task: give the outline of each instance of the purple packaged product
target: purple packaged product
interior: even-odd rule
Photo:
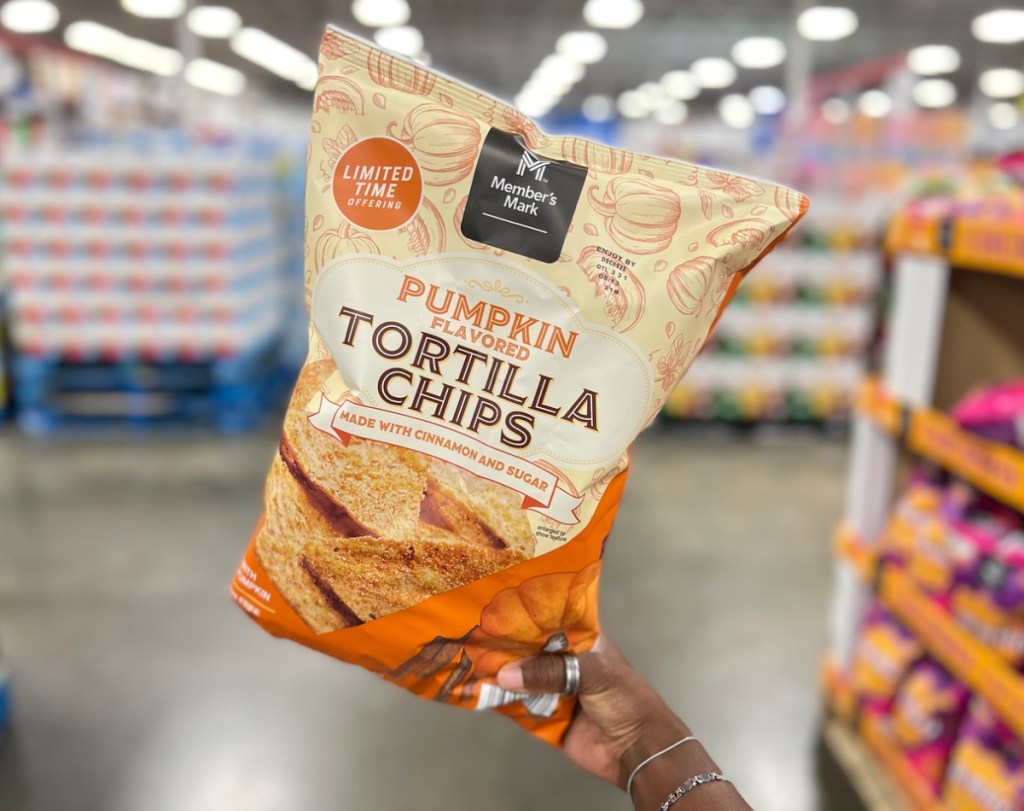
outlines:
[[[922,644],[876,603],[869,607],[860,630],[851,673],[851,685],[864,710],[886,713],[891,709],[898,687],[911,666],[923,655]]]
[[[923,660],[911,668],[897,694],[891,717],[893,731],[900,746],[916,769],[932,785],[934,792],[938,794],[957,730],[966,710],[970,695],[969,691],[938,664],[930,660]]]
[[[987,703],[976,697],[971,700],[969,712],[961,727],[951,755],[942,794],[942,807],[954,811],[1018,811],[1024,807],[1024,753],[1020,742]]]
[[[1013,382],[987,388],[967,395],[952,409],[951,416],[960,426],[987,439],[1024,449],[1024,382]]]

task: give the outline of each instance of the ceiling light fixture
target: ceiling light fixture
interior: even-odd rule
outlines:
[[[583,101],[581,109],[584,117],[591,121],[600,123],[611,120],[614,116],[615,108],[613,100],[609,97],[604,95],[590,95]]]
[[[948,107],[956,101],[957,95],[956,87],[948,79],[933,78],[919,81],[914,87],[912,93],[914,101],[921,107],[935,109]]]
[[[907,60],[908,69],[919,75],[930,76],[954,72],[959,68],[961,61],[959,51],[951,45],[925,45],[914,48],[908,53]]]
[[[983,42],[1001,44],[1015,43],[1024,40],[1024,9],[996,9],[975,17],[971,25],[972,32],[977,39]]]
[[[1004,130],[1010,130],[1017,126],[1021,119],[1019,111],[1016,106],[1008,102],[998,102],[990,106],[988,110],[988,119],[990,123],[995,129]]]
[[[405,25],[409,21],[411,14],[410,8],[406,0],[354,0],[352,7],[352,12],[356,21],[365,26],[374,28],[398,26]]]
[[[607,44],[605,39],[600,33],[593,31],[574,31],[563,34],[557,41],[556,49],[558,53],[583,64],[593,64],[603,59],[607,52]]]
[[[871,89],[862,93],[858,100],[858,108],[863,115],[870,118],[882,118],[888,116],[892,109],[892,101],[889,95],[883,91],[878,89]]]
[[[317,75],[316,63],[304,53],[264,31],[253,27],[244,27],[230,38],[230,47],[237,54],[272,73],[280,77],[293,82],[304,89],[310,90],[315,86]]]
[[[57,7],[48,0],[8,0],[0,9],[0,24],[13,32],[28,34],[44,33],[52,30],[57,26],[60,16]]]
[[[754,110],[748,98],[741,94],[728,94],[721,99],[718,106],[720,116],[727,126],[737,129],[747,129],[752,126],[756,118]]]
[[[979,87],[985,95],[994,98],[1014,98],[1024,94],[1024,73],[1014,68],[994,68],[984,71],[979,77]]]
[[[237,32],[241,26],[241,18],[237,12],[227,6],[214,6],[197,6],[191,9],[186,18],[186,22],[190,31],[198,36],[213,39],[227,39]]]
[[[731,53],[733,61],[742,68],[755,69],[765,69],[777,66],[785,60],[787,53],[785,44],[779,38],[755,36],[742,39],[733,46]]]
[[[806,39],[814,41],[836,41],[849,36],[857,30],[859,23],[856,13],[848,8],[840,6],[816,6],[805,10],[798,16],[796,24],[798,32]]]
[[[735,82],[737,74],[735,66],[727,60],[722,58],[709,57],[696,60],[690,67],[690,72],[701,87],[712,89],[726,88]]]
[[[688,113],[688,108],[683,102],[676,100],[670,100],[654,112],[654,116],[655,120],[662,125],[671,126],[679,125],[685,121]]]
[[[764,85],[753,88],[748,95],[754,111],[760,115],[774,115],[779,113],[786,107],[786,95],[779,87]]]
[[[845,122],[850,118],[851,112],[850,105],[845,99],[834,97],[823,102],[821,108],[821,114],[825,121],[833,125],[839,125]]]
[[[692,73],[685,70],[672,70],[662,76],[660,82],[666,94],[671,98],[683,101],[688,101],[694,99],[700,94],[701,88]]]
[[[235,68],[204,58],[198,58],[190,61],[186,66],[184,72],[184,77],[188,83],[198,88],[222,95],[235,96],[242,92],[246,83],[244,74]]]
[[[424,41],[422,34],[418,29],[412,26],[403,25],[399,26],[379,28],[374,35],[375,42],[383,48],[399,54],[415,58],[423,51]]]
[[[181,15],[185,10],[185,0],[121,0],[121,5],[124,10],[132,14],[143,18],[164,19],[172,19]]]
[[[157,45],[149,41],[130,37],[115,29],[90,21],[76,21],[67,26],[64,33],[64,41],[69,48],[110,60],[129,67],[163,76],[171,76],[180,72],[183,62],[182,55],[176,50]]]
[[[625,29],[633,26],[642,18],[644,11],[642,0],[587,0],[583,10],[583,17],[588,24],[598,28]]]
[[[619,95],[617,105],[619,112],[623,117],[631,119],[639,119],[645,117],[650,111],[643,95],[639,92],[635,90],[628,90]]]

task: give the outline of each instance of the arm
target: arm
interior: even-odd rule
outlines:
[[[634,769],[647,758],[668,746],[692,734],[684,722],[671,711],[646,680],[636,672],[606,639],[602,637],[592,651],[579,656],[580,670],[579,705],[564,742],[565,752],[570,759],[589,772],[623,788]],[[652,760],[640,769],[633,782],[632,798],[636,811],[657,811],[676,788],[695,775],[721,771],[699,742],[691,740]],[[506,666],[498,675],[498,683],[506,689],[530,692],[561,693],[565,684],[565,667],[561,656],[539,656]],[[713,782],[697,786],[682,796],[672,807],[673,811],[750,811],[750,807],[730,782]]]

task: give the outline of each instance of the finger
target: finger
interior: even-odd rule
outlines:
[[[505,689],[530,693],[562,693],[566,686],[566,669],[563,655],[542,655],[521,660],[508,664],[497,673],[498,685]],[[592,655],[587,652],[578,656],[580,667],[580,692],[584,692],[587,682],[587,674],[590,668]]]

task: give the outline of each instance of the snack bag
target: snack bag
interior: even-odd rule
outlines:
[[[942,807],[951,811],[1017,811],[1024,808],[1024,748],[1011,731],[998,717],[990,705],[976,697],[971,700],[969,712],[960,729],[956,743],[952,751],[942,794]]]
[[[867,611],[857,640],[851,676],[851,685],[864,711],[888,714],[892,708],[897,690],[912,665],[922,657],[923,649],[922,644],[878,604],[873,604]]]
[[[527,699],[498,689],[493,676],[508,661],[542,652],[586,652],[598,636],[597,587],[602,550],[623,491],[629,443],[654,418],[700,348],[743,276],[805,213],[807,198],[782,186],[624,151],[572,137],[550,137],[508,105],[329,27],[322,40],[308,159],[305,280],[311,316],[309,355],[291,401],[265,491],[265,512],[231,587],[235,599],[264,629],[369,669],[420,696],[466,707],[496,709],[550,742],[559,743],[574,703],[558,695]]]
[[[929,660],[923,660],[912,668],[898,691],[892,713],[892,728],[898,743],[914,766],[932,785],[935,795],[939,794],[943,777],[959,724],[966,710],[970,692],[940,666]]]
[[[1024,382],[1011,382],[981,389],[968,394],[952,408],[951,415],[960,426],[989,440],[1024,449]]]

